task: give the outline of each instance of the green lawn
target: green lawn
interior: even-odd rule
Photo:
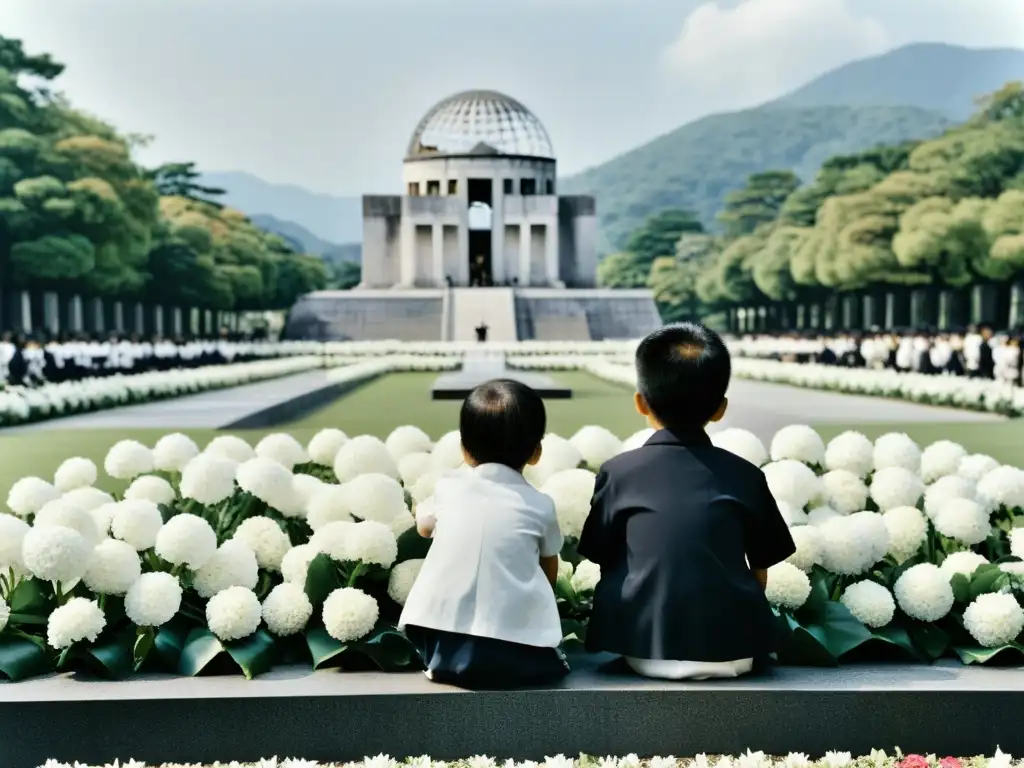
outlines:
[[[261,431],[234,431],[254,443],[266,432],[288,431],[304,443],[323,427],[338,427],[351,435],[373,434],[383,438],[398,425],[415,424],[435,438],[457,427],[458,402],[427,400],[434,373],[408,373],[387,376],[363,387],[295,423]],[[99,430],[66,429],[0,436],[0,505],[4,501],[11,483],[28,474],[49,478],[62,460],[72,456],[86,456],[101,465],[108,448],[121,439],[131,438],[150,445],[169,430],[155,429],[121,429]],[[576,371],[552,376],[573,388],[573,399],[548,401],[549,430],[567,437],[586,424],[601,424],[623,438],[645,426],[633,408],[629,390]],[[873,438],[890,431],[903,431],[923,445],[945,438],[961,443],[974,452],[988,453],[1002,462],[1024,467],[1024,419],[1015,421],[959,424],[945,423],[828,424],[817,427],[826,439],[852,427]],[[216,434],[216,429],[183,430],[203,446]],[[100,484],[111,488],[109,479]]]

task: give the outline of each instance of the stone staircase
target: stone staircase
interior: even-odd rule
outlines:
[[[475,329],[482,324],[488,326],[488,341],[503,342],[513,342],[517,340],[514,293],[512,288],[454,288],[450,290],[448,319],[449,325],[447,337],[455,342],[476,341]]]

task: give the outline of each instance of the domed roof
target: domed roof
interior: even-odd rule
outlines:
[[[494,91],[466,91],[446,98],[431,108],[416,127],[407,151],[407,159],[452,155],[515,155],[555,160],[554,153],[549,136],[538,118],[521,103],[510,97]]]

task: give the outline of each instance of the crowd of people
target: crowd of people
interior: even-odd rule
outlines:
[[[840,332],[833,335],[756,335],[734,340],[731,345],[736,355],[805,363],[811,362],[857,368],[886,369],[932,375],[950,375],[992,379],[1018,384],[1022,381],[1021,345],[1024,340],[1024,332],[996,332],[991,324],[981,324],[956,331],[918,330],[914,331]]]
[[[236,334],[223,329],[217,338],[209,339],[190,337],[169,338],[114,334],[101,338],[86,334],[60,335],[44,338],[5,333],[0,338],[0,386],[36,387],[46,383],[59,383],[120,374],[131,374],[250,361],[265,358],[268,353],[266,342],[261,335]]]

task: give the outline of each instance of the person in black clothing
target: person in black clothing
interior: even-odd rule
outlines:
[[[980,378],[995,379],[995,364],[993,351],[991,343],[994,332],[991,324],[985,323],[979,326],[979,333],[982,339],[982,343],[980,348],[978,374]]]
[[[478,342],[486,342],[487,338],[488,331],[488,327],[485,323],[481,323],[475,330]]]
[[[637,388],[635,407],[656,431],[644,446],[624,453],[606,462],[597,476],[591,510],[578,543],[578,553],[601,567],[601,578],[594,595],[586,644],[589,651],[620,654],[634,671],[646,676],[674,679],[732,677],[751,671],[753,664],[776,650],[777,622],[765,595],[768,569],[793,554],[796,548],[760,468],[731,453],[713,446],[704,427],[723,418],[731,372],[730,354],[717,334],[697,323],[666,325],[643,340],[636,351]]]

